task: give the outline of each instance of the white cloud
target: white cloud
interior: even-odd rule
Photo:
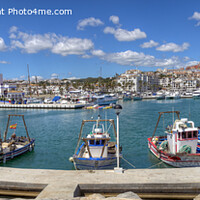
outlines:
[[[91,53],[92,55],[102,57],[100,56],[105,56],[105,53],[101,50],[92,50]]]
[[[29,34],[22,32],[17,31],[19,32],[15,33],[16,37],[13,39],[11,39],[11,49],[13,49],[18,48],[22,50],[22,52],[31,54],[32,53],[37,53],[40,51],[44,50],[48,50],[52,52],[52,53],[59,54],[63,56],[72,55],[82,55],[86,54],[86,51],[93,49],[94,44],[91,40],[87,39],[73,38],[69,38],[66,36],[56,35],[55,33],[41,34]],[[0,42],[0,46],[1,48],[1,44]]]
[[[25,75],[23,75],[19,77],[21,78],[19,79],[25,80],[26,76]]]
[[[192,17],[189,17],[190,20],[194,19],[194,20],[198,21],[197,22],[196,26],[200,26],[200,13],[198,12],[194,12]]]
[[[200,63],[199,61],[189,61],[188,63],[187,61],[187,66],[192,66],[196,65]]]
[[[87,26],[91,26],[94,27],[99,26],[105,24],[99,19],[97,19],[93,17],[89,17],[91,18],[87,18],[85,19],[79,20],[77,27],[78,30],[85,30],[83,29]]]
[[[85,54],[80,57],[87,59],[88,59],[92,57],[91,55]]]
[[[37,77],[37,82],[44,80],[44,78],[42,76],[31,76],[30,79],[31,81],[36,82],[36,77]]]
[[[119,28],[115,29],[111,27],[107,27],[104,29],[104,33],[109,34],[107,33],[113,34],[115,38],[119,41],[133,41],[138,39],[142,39],[147,37],[145,32],[143,32],[139,29],[134,29],[133,31],[129,31],[124,29]]]
[[[73,80],[80,79],[80,78],[75,77],[66,78],[69,80]]]
[[[119,17],[117,16],[111,15],[113,16],[110,16],[109,20],[113,22],[111,23],[118,24],[119,24]]]
[[[190,47],[189,43],[185,43],[187,42],[183,43],[182,45],[178,45],[174,43],[170,43],[164,44],[156,48],[156,50],[161,51],[168,51],[177,52],[181,52],[188,49],[189,45]]]
[[[85,51],[92,49],[94,45],[92,41],[88,39],[70,38],[64,37],[60,37],[58,42],[54,45],[51,51],[56,54],[59,54],[63,56],[72,55],[81,55],[85,54]]]
[[[11,41],[11,47],[14,48],[18,48],[22,49],[23,52],[30,53],[36,53],[42,50],[51,49],[53,46],[53,39],[51,34],[46,34],[42,35],[38,34],[33,35],[21,32],[19,32],[16,39]]]
[[[58,78],[59,76],[60,75],[56,73],[52,73],[54,74],[51,74],[51,79]]]
[[[106,27],[104,30],[105,35],[106,34],[110,34],[108,33],[112,34],[116,34],[115,33],[116,30],[114,28],[110,27]]]
[[[14,33],[17,32],[18,28],[16,26],[12,26],[9,31],[10,33]]]
[[[189,18],[191,19],[200,20],[200,13],[196,12],[194,12],[192,17]]]
[[[148,41],[150,42],[146,42],[141,45],[139,45],[143,48],[150,48],[155,47],[159,45],[159,43],[152,40]]]
[[[0,61],[0,64],[11,64],[9,62],[5,61]]]
[[[108,54],[105,56],[105,60],[109,61],[107,62],[113,62],[122,65],[139,66],[150,66],[155,58],[153,57],[155,56],[147,55],[143,54],[145,53],[140,52],[136,52],[129,50],[128,50],[124,52],[120,52]]]
[[[108,62],[115,63],[124,66],[131,66],[150,67],[163,67],[168,68],[177,67],[175,68],[185,67],[192,63],[196,63],[198,61],[193,61],[185,60],[185,58],[182,59],[176,56],[169,58],[162,59],[156,58],[155,57],[151,55],[147,55],[141,52],[135,52],[130,50],[126,50],[128,51],[113,53],[107,53],[109,54],[104,53],[104,55],[96,54],[100,59],[105,60]]]
[[[8,48],[7,47],[3,39],[3,38],[0,37],[0,51],[4,51]]]

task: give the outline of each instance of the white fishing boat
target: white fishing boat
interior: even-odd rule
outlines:
[[[165,98],[165,94],[162,92],[157,92],[155,96],[156,100],[164,100]]]
[[[200,167],[200,152],[199,154],[197,150],[198,138],[198,129],[199,128],[195,127],[194,122],[189,120],[185,118],[181,119],[179,117],[180,112],[178,111],[169,111],[167,112],[161,112],[160,111],[158,120],[153,134],[152,137],[148,138],[148,147],[151,152],[159,159],[163,161],[165,163],[170,165],[174,167]],[[166,113],[176,113],[178,117],[179,118],[175,120],[173,126],[168,126],[166,133],[166,135],[162,136],[155,136],[155,133],[159,123],[161,116]]]
[[[94,104],[97,104],[101,106],[104,105],[116,104],[116,103],[118,100],[119,99],[115,96],[110,95],[106,94],[105,95],[97,96],[96,95],[92,97],[92,100]]]
[[[84,170],[94,170],[113,169],[117,164],[117,150],[116,139],[117,135],[115,127],[114,120],[112,119],[100,119],[100,115],[97,120],[83,120],[82,123],[80,132],[77,146],[75,152],[75,154],[70,159],[74,164],[75,169]],[[92,131],[89,133],[84,137],[82,137],[83,135],[83,128],[86,124],[88,125],[90,124],[93,123]],[[113,137],[111,137],[111,128],[112,126]],[[108,128],[106,131],[105,128],[106,124],[107,122]],[[82,144],[80,145],[81,140]]]
[[[169,99],[167,100],[172,99],[180,99],[180,96],[178,92],[172,92],[168,93],[165,97],[165,99]]]
[[[200,99],[200,90],[196,90],[198,91],[194,91],[192,95],[193,99]]]

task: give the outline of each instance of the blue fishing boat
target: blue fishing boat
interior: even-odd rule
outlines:
[[[114,121],[113,119],[100,119],[100,115],[97,120],[83,120],[82,123],[77,146],[75,152],[75,154],[70,159],[74,164],[75,169],[82,170],[96,170],[113,169],[117,164],[117,151],[116,138],[117,136]],[[86,135],[86,137],[82,137],[83,133],[83,128],[86,124],[87,123],[93,123],[93,127],[91,132]],[[112,127],[114,137],[111,137],[111,134],[107,132],[112,130],[109,129]],[[108,123],[108,128],[106,131],[104,127],[106,124],[104,123]],[[82,143],[79,147],[79,145],[82,140]]]
[[[24,119],[24,115],[9,115],[8,118],[7,127],[5,132],[3,142],[1,138],[0,141],[0,162],[4,162],[4,163],[8,160],[12,159],[17,156],[21,155],[25,153],[33,150],[34,146],[35,139],[31,139],[29,136],[26,124]],[[13,124],[10,125],[10,122],[13,117],[20,117],[22,118],[22,122],[24,125],[26,136],[20,136],[22,135],[21,131],[20,133],[16,133],[16,130],[18,125],[17,123]],[[8,129],[13,129],[14,131],[11,136],[12,137],[7,138],[8,133]]]

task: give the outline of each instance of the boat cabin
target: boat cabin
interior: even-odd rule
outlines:
[[[106,132],[104,132],[104,125],[102,124],[97,124],[99,123],[93,125],[93,127],[92,132],[86,137],[88,138],[83,138],[84,142],[85,142],[87,147],[88,147],[88,151],[86,151],[84,157],[88,158],[91,157],[95,158],[100,157],[107,157],[108,155],[108,142],[110,139],[110,137],[108,133]]]
[[[175,121],[171,130],[167,132],[167,134],[168,148],[169,152],[173,154],[186,152],[186,149],[188,149],[187,152],[190,153],[196,153],[197,144],[198,140],[198,128],[195,127],[193,121],[188,121],[188,119],[187,118],[183,118]]]

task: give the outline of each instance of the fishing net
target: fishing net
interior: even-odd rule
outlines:
[[[184,145],[180,148],[179,153],[185,153],[183,152],[187,153],[191,153],[191,147],[188,145]]]

